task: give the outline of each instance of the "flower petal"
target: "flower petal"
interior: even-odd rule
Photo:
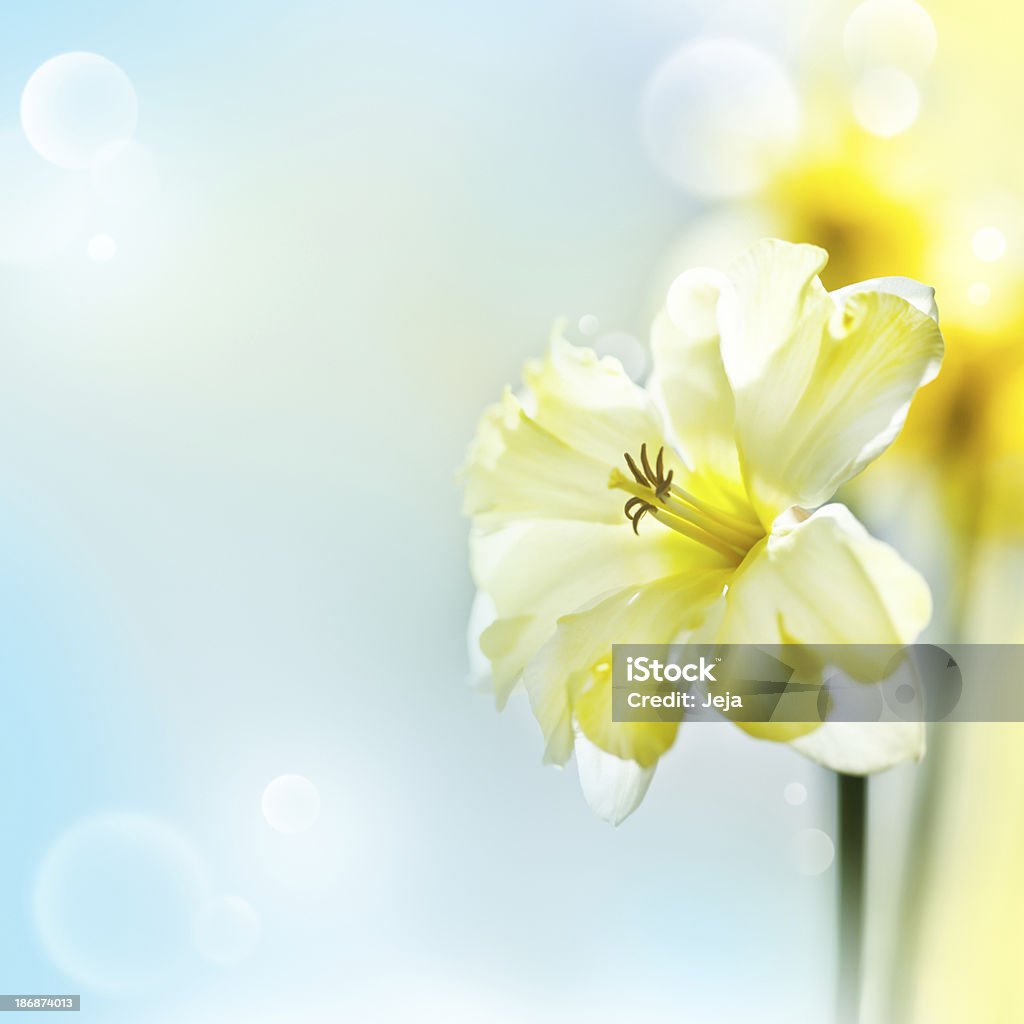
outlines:
[[[474,581],[493,600],[497,616],[479,637],[480,648],[490,661],[498,704],[504,703],[528,662],[553,633],[558,619],[613,591],[683,571],[724,564],[724,557],[651,521],[635,536],[622,508],[629,495],[608,486],[612,467],[624,468],[623,453],[647,443],[653,452],[661,448],[663,432],[659,414],[650,396],[629,379],[615,359],[598,359],[592,350],[573,346],[556,336],[544,360],[529,365],[524,375],[527,390],[522,401],[509,393],[483,417],[464,469],[465,511],[475,519],[470,542]],[[709,490],[691,479],[673,451],[665,451],[665,464],[695,492]]]
[[[608,488],[609,465],[574,448],[546,429],[526,413],[520,401],[507,391],[501,402],[487,410],[481,420],[463,470],[464,493],[464,513],[491,527],[522,519],[548,518],[617,523],[622,521],[622,503],[618,494]]]
[[[867,280],[846,286],[830,293],[835,301],[844,303],[847,296],[866,291],[876,291],[894,295],[904,299],[935,322],[939,324],[939,314],[935,296],[935,289],[910,278],[895,276],[891,276]]]
[[[663,429],[654,400],[628,377],[616,359],[599,359],[591,349],[574,346],[555,336],[544,359],[528,365],[524,373],[525,394],[521,400],[509,392],[483,415],[463,469],[465,488],[464,512],[491,526],[527,518],[554,518],[619,524],[623,521],[623,495],[607,486],[611,468],[622,466],[624,451],[637,451],[644,442],[655,452],[663,445]]]
[[[907,644],[914,641],[930,620],[931,600],[926,582],[891,547],[873,538],[843,505],[829,505],[786,530],[773,534],[748,556],[729,589],[719,640],[729,643],[781,644],[792,643],[829,645],[835,664],[858,680],[877,680],[883,677],[892,652],[869,645]],[[867,723],[850,730],[829,728],[820,740],[811,739],[826,728],[809,729],[804,723],[755,723],[744,728],[760,738],[789,742],[812,757],[834,765],[871,765],[859,770],[874,771],[913,755],[919,748],[912,729],[898,730],[885,723]],[[842,737],[849,737],[849,749],[843,748]]]
[[[479,636],[480,648],[491,664],[494,690],[499,706],[503,705],[517,683],[526,664],[553,635],[558,619],[591,603],[596,597],[672,574],[720,565],[720,557],[709,549],[683,541],[676,534],[653,522],[635,535],[620,511],[619,525],[543,520],[513,524],[498,530],[473,529],[470,540],[471,564],[474,581],[492,600],[497,616]]]
[[[529,391],[531,415],[539,425],[571,447],[601,462],[608,467],[621,465],[624,450],[637,450],[644,441],[655,451],[662,442],[664,431],[659,413],[649,393],[630,379],[617,359],[609,357],[600,358],[588,347],[576,346],[557,336],[552,340],[544,360],[528,363],[524,371],[524,383]]]
[[[717,309],[722,294],[731,292],[732,284],[724,274],[713,269],[698,268],[679,275],[670,288],[665,310],[656,317],[652,331],[653,370],[649,384],[667,419],[673,440],[691,467],[714,466],[720,474],[740,482],[739,462],[734,433],[734,406],[731,389],[722,361],[717,315]]]
[[[829,297],[816,276],[827,258],[821,249],[768,241],[754,247],[730,272],[736,289],[736,304],[720,306],[723,361],[735,394],[737,439],[744,480],[764,525],[793,504],[811,508],[821,504],[893,441],[903,426],[913,393],[936,376],[944,348],[935,320],[892,291],[855,287]],[[899,288],[909,295],[912,290],[904,282]]]
[[[604,751],[593,743],[582,733],[577,733],[575,741],[575,756],[581,788],[587,804],[596,815],[613,825],[620,825],[639,805],[645,796],[655,772],[655,767],[645,768],[631,760],[619,758]]]
[[[546,738],[545,760],[564,763],[573,751],[573,719],[592,742],[609,753],[650,768],[673,743],[679,723],[612,721],[611,655],[613,643],[669,643],[703,623],[728,580],[728,572],[719,568],[675,575],[639,586],[625,588],[599,601],[587,609],[560,619],[555,634],[526,669],[523,677],[533,710]]]
[[[828,255],[824,250],[812,245],[795,245],[769,238],[755,244],[729,268],[728,275],[733,285],[733,292],[723,294],[719,309],[723,365],[734,391],[739,392],[757,384],[776,362],[774,373],[785,369],[792,377],[791,387],[799,384],[810,372],[822,329],[831,314],[833,307],[817,275],[827,263]],[[779,354],[788,354],[786,359],[778,360]]]
[[[832,503],[784,531],[776,531],[751,553],[738,571],[729,590],[721,638],[724,642],[769,644],[784,642],[833,645],[906,644],[913,642],[930,620],[931,599],[927,584],[890,546],[872,537],[845,506]]]
[[[878,723],[828,722],[807,735],[792,741],[792,746],[807,757],[835,771],[857,775],[871,774],[908,761],[920,762],[925,750],[925,728],[923,722],[882,722]]]

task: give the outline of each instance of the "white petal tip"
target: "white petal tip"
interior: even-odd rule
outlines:
[[[630,760],[623,760],[599,748],[580,732],[575,741],[576,762],[582,791],[587,804],[596,815],[613,826],[618,826],[628,818],[644,799],[656,768],[645,768]]]
[[[831,770],[852,775],[868,775],[883,771],[901,764],[920,762],[925,752],[925,732],[923,722],[893,722],[871,723],[833,722],[825,724],[811,733],[792,742],[794,749]]]

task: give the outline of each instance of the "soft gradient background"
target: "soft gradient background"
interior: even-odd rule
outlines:
[[[455,474],[479,413],[542,347],[556,318],[597,317],[601,330],[644,340],[661,289],[684,256],[728,247],[735,200],[772,204],[767,171],[735,195],[711,196],[665,174],[665,151],[729,167],[701,119],[701,87],[650,116],[648,84],[663,61],[696,37],[731,35],[760,48],[790,81],[800,104],[772,168],[796,161],[826,125],[852,125],[841,35],[852,4],[556,2],[477,7],[464,4],[25,3],[0,9],[0,610],[0,824],[0,992],[82,992],[84,1015],[96,1022],[659,1021],[821,1024],[831,1017],[835,871],[807,872],[804,829],[834,832],[833,779],[793,753],[710,726],[686,730],[640,811],[618,831],[594,819],[581,799],[573,772],[542,768],[540,735],[522,702],[502,715],[466,685],[465,623],[472,595]],[[141,197],[97,192],[88,171],[58,170],[25,141],[18,108],[26,81],[47,58],[79,49],[105,55],[129,75],[139,100],[137,141],[156,170]],[[229,966],[173,944],[167,922],[224,892],[246,900],[260,920],[258,942]],[[116,811],[160,819],[138,856],[119,861],[117,844],[141,839],[117,832],[108,851],[71,850],[69,883],[50,895],[42,866],[60,837],[84,820]],[[922,121],[893,141],[906,166],[914,138],[942,141],[939,124],[972,76],[952,60],[937,12],[940,46],[922,89]],[[872,884],[882,912],[891,903],[912,767],[874,784],[881,851]],[[299,836],[276,833],[260,813],[266,784],[286,772],[308,776],[323,800],[319,821]],[[934,517],[907,524],[876,508],[877,529],[914,538],[922,560],[945,545]],[[90,238],[113,237],[114,259],[90,259]],[[98,955],[116,980],[98,981],[89,965]],[[783,798],[792,782],[807,788],[802,804]],[[744,105],[742,64],[729,81]],[[52,897],[50,917],[41,927],[38,901]],[[207,895],[193,896],[188,880],[199,873]],[[140,941],[122,945],[127,921]]]

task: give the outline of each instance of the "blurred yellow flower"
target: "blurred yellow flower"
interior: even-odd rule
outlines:
[[[807,132],[790,164],[741,215],[765,230],[829,246],[832,255],[830,285],[887,273],[891,267],[933,283],[943,296],[943,330],[948,346],[941,382],[916,401],[902,435],[883,464],[863,476],[850,496],[882,526],[922,537],[936,576],[946,581],[940,638],[1004,643],[1022,638],[1018,588],[1024,521],[1024,154],[1019,133],[1010,130],[1023,77],[1019,48],[1022,8],[996,0],[978,0],[969,11],[952,0],[931,0],[925,9],[900,0],[921,24],[934,18],[930,48],[937,60],[910,69],[922,98],[918,119],[904,134],[878,139],[852,123],[850,68],[843,70],[840,31],[831,31],[804,60]],[[901,898],[893,899],[894,958],[897,968],[872,1020],[1017,1022],[1024,1019],[1024,988],[1018,970],[1024,889],[1013,858],[1021,851],[1021,827],[1005,809],[1019,799],[1024,781],[1020,725],[963,724],[934,732],[936,758],[917,782],[917,828],[903,872]],[[846,21],[846,43],[876,16],[873,43],[890,55],[914,40],[892,22],[896,4],[869,1],[839,15]],[[879,471],[900,495],[879,504]],[[923,489],[928,497],[911,511],[910,500]]]
[[[691,270],[675,281],[653,331],[654,370],[648,391],[631,382],[618,363],[556,338],[544,362],[527,365],[522,398],[509,394],[483,416],[465,466],[465,512],[472,517],[471,558],[475,582],[493,605],[494,620],[479,637],[500,704],[521,680],[544,734],[547,760],[564,764],[575,750],[587,801],[603,816],[619,822],[640,803],[659,758],[676,740],[677,723],[613,723],[611,712],[612,643],[722,642],[855,644],[912,642],[927,623],[932,605],[926,584],[890,547],[872,538],[843,505],[824,505],[839,487],[885,450],[900,431],[914,393],[937,374],[943,351],[932,290],[902,277],[871,281],[829,293],[818,278],[828,256],[818,247],[769,241],[756,244],[725,273]],[[785,742],[836,770],[864,774],[922,754],[923,730],[918,723],[866,726],[846,723],[821,726],[766,724],[742,726],[756,736]],[[853,647],[846,670],[863,678]]]
[[[760,200],[758,221],[778,232],[827,247],[832,255],[826,282],[833,286],[887,273],[893,266],[912,276],[933,282],[943,295],[943,331],[949,348],[941,385],[929,391],[916,406],[892,455],[934,473],[946,522],[961,532],[1002,537],[1024,537],[1024,517],[1019,514],[1024,493],[1024,432],[1020,428],[1024,381],[1024,265],[1007,248],[1024,223],[1020,205],[998,191],[984,198],[958,195],[945,146],[931,158],[919,148],[913,153],[852,129],[807,149],[767,187]]]

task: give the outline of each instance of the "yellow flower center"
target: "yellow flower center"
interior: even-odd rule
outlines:
[[[690,493],[673,482],[674,470],[664,471],[664,447],[660,448],[653,467],[647,453],[647,445],[642,444],[639,461],[627,453],[623,454],[632,477],[627,476],[617,469],[612,470],[609,487],[620,489],[632,495],[625,504],[624,511],[636,534],[641,520],[649,513],[660,522],[680,534],[720,553],[738,565],[750,550],[765,534],[759,524],[714,506]]]

